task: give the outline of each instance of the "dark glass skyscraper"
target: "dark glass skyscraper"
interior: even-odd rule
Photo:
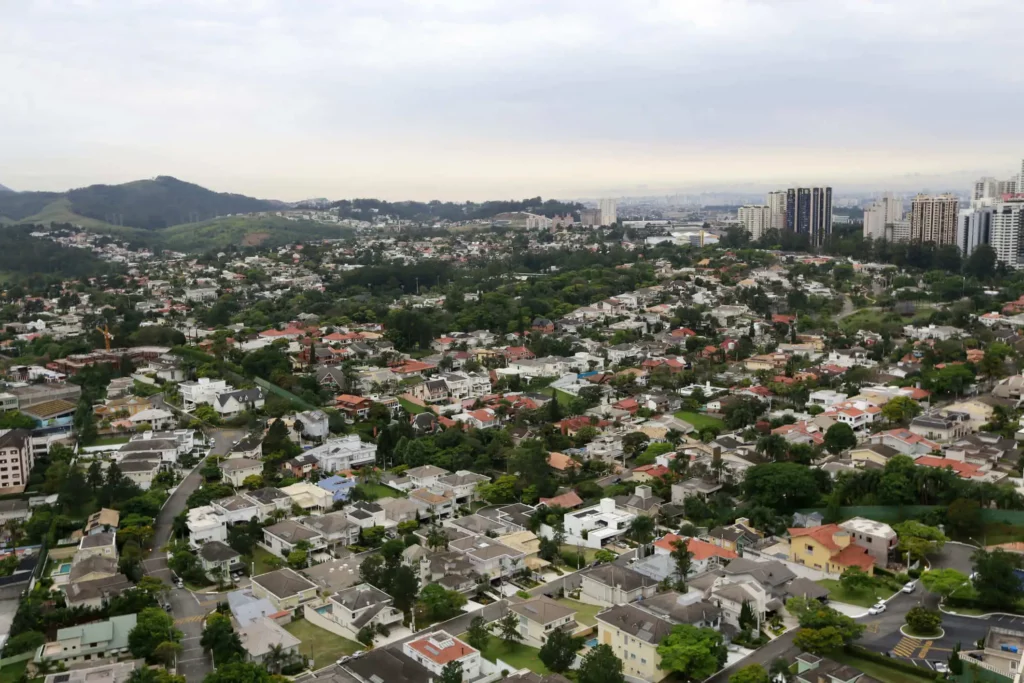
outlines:
[[[787,190],[786,203],[786,230],[808,235],[810,246],[821,246],[832,231],[832,187],[815,187],[813,188],[791,188]]]

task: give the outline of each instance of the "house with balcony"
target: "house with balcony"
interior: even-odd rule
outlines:
[[[477,499],[477,488],[480,484],[490,482],[490,477],[470,471],[460,470],[454,474],[450,474],[439,478],[433,488],[437,492],[452,497],[455,507],[468,506]]]
[[[539,596],[521,602],[510,604],[508,609],[519,617],[519,632],[525,644],[531,647],[541,647],[547,640],[551,633],[559,630],[566,631],[571,634],[577,629],[578,625],[575,619],[577,611],[545,596]]]
[[[251,460],[244,458],[226,459],[220,463],[220,468],[225,482],[229,483],[236,488],[242,487],[245,479],[251,476],[262,476],[263,472],[263,463],[258,460]]]
[[[439,677],[445,666],[454,661],[461,663],[464,680],[471,681],[480,676],[481,658],[479,651],[444,631],[436,631],[423,637],[404,643],[402,647],[403,654],[428,670],[433,677]]]
[[[317,515],[303,518],[299,520],[302,525],[320,534],[323,539],[324,545],[328,551],[337,556],[342,549],[359,541],[360,527],[352,522],[343,510],[322,515]]]
[[[566,514],[563,520],[566,544],[599,549],[625,535],[636,515],[618,508],[614,499],[604,498],[596,505]]]
[[[326,627],[336,634],[355,641],[361,629],[367,627],[374,628],[381,626],[389,628],[401,625],[404,616],[402,612],[394,607],[391,596],[369,584],[362,583],[336,593],[322,605],[314,608],[311,604],[306,606],[305,613],[316,612],[311,623],[321,625],[321,621],[328,621],[333,628]]]
[[[516,550],[497,541],[483,536],[468,536],[448,543],[449,551],[460,554],[468,560],[474,572],[478,575],[492,580],[503,577],[510,577],[525,568],[525,554],[520,550]]]
[[[249,389],[229,391],[218,394],[212,405],[222,419],[227,419],[238,415],[246,411],[262,409],[265,402],[263,391],[260,387]]]
[[[237,524],[247,522],[254,518],[261,522],[265,520],[265,516],[260,505],[259,505],[243,493],[236,495],[212,501],[210,505],[225,524]]]
[[[808,528],[792,528],[788,530],[789,540],[789,561],[800,564],[832,574],[840,574],[850,567],[857,567],[873,576],[875,559],[864,546],[854,543],[851,532],[835,524],[830,524]]]
[[[197,550],[206,543],[214,541],[227,542],[227,525],[224,519],[212,505],[188,509],[186,523],[189,533],[189,545]]]
[[[628,568],[613,564],[605,564],[583,570],[580,574],[581,580],[580,600],[590,604],[605,606],[629,603],[653,596],[657,592],[658,581]]]
[[[71,665],[83,662],[116,658],[128,652],[128,634],[136,627],[137,615],[133,613],[87,624],[59,629],[54,641],[45,643],[38,648],[33,660],[37,665],[44,660],[57,664]]]
[[[284,520],[263,529],[263,541],[259,544],[272,553],[280,557],[285,558],[296,549],[297,544],[304,541],[310,545],[310,551],[321,550],[326,546],[325,539],[319,532],[293,520]]]
[[[349,520],[362,529],[378,526],[386,526],[386,517],[384,509],[378,504],[374,502],[361,501],[345,508],[345,513]]]
[[[341,437],[329,439],[324,443],[306,452],[319,461],[321,471],[327,473],[340,472],[374,464],[376,459],[376,444],[362,441],[357,434],[351,434]]]
[[[311,581],[288,567],[256,576],[252,578],[252,591],[254,596],[259,599],[267,599],[276,610],[294,610],[304,603],[315,599],[317,595],[317,586]]]
[[[178,387],[183,403],[183,409],[187,412],[192,412],[198,405],[207,404],[212,405],[219,394],[227,393],[230,389],[226,381],[222,379],[215,379],[203,377],[195,381],[181,382]]]
[[[202,569],[210,580],[227,579],[232,572],[241,570],[245,568],[241,561],[241,555],[225,543],[218,541],[211,541],[200,548],[198,553]]]

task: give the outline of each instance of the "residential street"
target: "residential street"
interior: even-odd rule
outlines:
[[[182,645],[183,650],[178,660],[178,673],[184,675],[189,683],[201,681],[212,669],[209,659],[203,652],[199,643],[202,630],[203,619],[217,604],[218,596],[198,596],[186,589],[177,589],[172,586],[168,598],[176,627],[183,632]],[[171,584],[171,572],[167,565],[166,551],[162,550],[170,538],[174,518],[185,509],[187,499],[200,485],[202,481],[198,466],[184,479],[166,502],[155,521],[153,549],[144,563],[147,575],[156,576]],[[222,455],[228,452],[236,440],[245,434],[240,430],[219,429],[210,431],[209,438],[213,444],[212,455]]]

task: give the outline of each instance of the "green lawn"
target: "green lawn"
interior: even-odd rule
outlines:
[[[840,650],[836,652],[830,652],[828,657],[842,664],[847,664],[866,674],[884,683],[934,683],[935,679],[934,675],[928,676],[929,670],[923,668],[920,676],[892,668],[876,662],[852,655]]]
[[[695,429],[699,431],[706,428],[713,428],[721,430],[725,430],[725,424],[722,420],[699,413],[687,411],[679,411],[673,414],[675,417],[684,421],[692,425]]]
[[[312,624],[304,619],[298,619],[284,626],[286,630],[301,641],[299,648],[301,653],[312,658],[314,662],[313,668],[317,669],[330,665],[344,655],[350,654],[364,647],[360,643],[344,638]]]
[[[555,601],[577,611],[575,619],[581,625],[593,626],[597,624],[596,614],[604,609],[603,607],[580,602],[566,598],[560,598]]]
[[[16,683],[22,675],[31,659],[27,659],[23,661],[5,665],[0,670],[0,683]]]
[[[401,497],[401,492],[382,484],[374,483],[362,483],[356,485],[360,490],[377,498],[396,497]]]
[[[399,397],[399,403],[409,414],[414,415],[425,412],[427,412],[428,409],[403,398]]]
[[[494,662],[499,659],[517,669],[526,668],[536,673],[543,675],[550,673],[549,671],[539,659],[539,649],[530,647],[519,643],[508,645],[498,637],[491,635],[488,644],[481,653],[483,657],[489,661]],[[462,633],[459,638],[465,641],[466,634]]]
[[[249,568],[253,570],[253,575],[257,576],[274,570],[267,564],[268,558],[276,557],[264,548],[256,546],[253,551],[252,562],[255,564]]]
[[[1004,523],[995,522],[986,524],[983,533],[977,536],[989,545],[1020,541],[1024,541],[1024,528]]]
[[[843,587],[839,580],[826,579],[815,582],[831,591],[829,598],[836,601],[864,607],[871,607],[880,600],[890,597],[894,592],[878,582],[873,588],[854,592],[849,591]]]
[[[583,547],[579,548],[573,545],[564,544],[560,546],[560,553],[565,552],[576,553],[581,551],[585,558],[587,564],[595,562],[597,550],[592,548]]]

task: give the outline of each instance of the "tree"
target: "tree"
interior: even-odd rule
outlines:
[[[788,443],[780,434],[769,434],[759,438],[756,445],[757,452],[763,454],[770,460],[777,461],[783,458],[788,451]]]
[[[946,521],[948,527],[954,536],[968,538],[979,534],[983,527],[981,504],[976,500],[958,498],[951,503],[946,510]]]
[[[73,426],[78,437],[79,443],[87,445],[95,441],[97,433],[93,408],[84,395],[79,401],[73,419]]]
[[[483,651],[489,642],[490,634],[487,628],[486,620],[481,616],[476,616],[471,622],[467,634],[466,640],[469,645],[478,650]]]
[[[274,679],[264,665],[260,664],[234,661],[225,665],[218,663],[215,669],[203,679],[203,683],[273,683]]]
[[[969,582],[969,577],[965,574],[954,569],[948,568],[942,569],[933,569],[921,574],[920,581],[925,588],[929,591],[938,594],[944,599],[948,598],[952,593]]]
[[[582,646],[584,638],[576,638],[564,630],[560,629],[554,629],[542,646],[538,656],[542,663],[550,670],[556,673],[562,673],[568,670],[575,660],[576,654]]]
[[[642,559],[646,546],[654,537],[656,525],[654,519],[650,516],[641,514],[636,516],[630,524],[628,532],[631,538],[637,542],[640,546],[638,553]]]
[[[286,652],[283,645],[279,643],[270,646],[263,658],[263,663],[272,674],[280,674],[283,669],[293,656],[291,652]]]
[[[741,630],[745,631],[749,631],[757,626],[757,618],[748,600],[744,600],[741,606],[741,610],[738,619],[738,624]]]
[[[497,621],[497,625],[500,638],[505,642],[506,646],[511,646],[522,641],[523,637],[519,630],[519,618],[516,613],[509,611]]]
[[[200,640],[200,644],[205,652],[210,652],[218,667],[231,662],[244,659],[244,651],[239,636],[234,630],[229,616],[215,611],[207,619]]]
[[[846,642],[837,628],[830,626],[818,629],[803,628],[799,629],[794,639],[794,645],[803,650],[815,654],[822,655],[842,648]]]
[[[628,458],[632,457],[645,449],[650,440],[649,436],[642,432],[631,432],[622,438],[622,447]]]
[[[463,670],[461,662],[456,660],[449,662],[443,667],[439,677],[439,683],[462,683],[463,677]]]
[[[979,280],[985,281],[990,279],[994,276],[996,271],[997,255],[995,251],[990,245],[982,244],[973,250],[971,254],[964,263],[964,272],[969,275]]]
[[[881,414],[890,424],[897,423],[905,424],[921,413],[922,409],[918,403],[909,397],[900,396],[891,399],[882,406]]]
[[[164,641],[155,648],[153,654],[153,658],[157,661],[161,663],[166,667],[172,666],[182,651],[182,646],[179,642]]]
[[[408,614],[415,603],[419,590],[419,579],[414,571],[408,566],[403,565],[394,569],[386,592],[392,597],[394,607]]]
[[[847,449],[856,445],[857,439],[851,427],[845,423],[837,422],[830,427],[826,432],[824,439],[824,447],[832,454],[838,454]]]
[[[693,554],[688,548],[688,539],[678,539],[672,545],[672,550],[670,554],[675,563],[676,575],[676,589],[680,592],[686,593],[686,581],[688,576],[692,569],[692,562]]]
[[[766,405],[760,399],[753,396],[740,396],[732,398],[723,409],[726,426],[730,429],[740,429],[754,423],[764,413]]]
[[[158,608],[145,608],[138,614],[136,624],[129,634],[128,645],[133,657],[146,659],[152,663],[156,660],[155,655],[157,647],[166,642],[176,643],[181,641],[182,633],[174,627],[174,620],[169,614]]]
[[[605,564],[612,563],[617,557],[617,555],[611,551],[602,548],[595,553],[594,557],[595,561],[601,564]],[[556,549],[557,551],[557,544]]]
[[[938,634],[942,618],[941,613],[937,610],[931,610],[921,606],[915,606],[909,610],[906,616],[906,623],[915,635],[926,636]]]
[[[948,539],[937,527],[929,526],[914,520],[910,520],[894,525],[899,541],[898,550],[903,554],[909,553],[912,560],[922,560],[928,555],[942,549]]]
[[[949,671],[954,676],[960,676],[963,672],[963,663],[959,655],[960,649],[960,645],[958,642],[954,647],[948,660]]]
[[[1022,559],[1020,555],[999,549],[992,551],[978,550],[972,556],[976,573],[974,580],[974,586],[978,594],[979,602],[986,607],[996,607],[1015,604],[1024,593],[1016,571],[1022,567]]]
[[[419,597],[419,605],[427,619],[433,622],[444,621],[453,617],[458,614],[467,601],[467,597],[456,591],[451,591],[436,583],[432,583],[423,588]]]
[[[623,663],[614,653],[611,647],[606,644],[600,644],[596,647],[591,649],[584,657],[578,671],[577,679],[578,683],[625,683],[625,678],[623,674]]]
[[[819,484],[814,473],[809,467],[795,463],[784,462],[761,464],[747,469],[743,484],[744,497],[750,505],[772,508],[783,514],[790,513],[800,508],[808,507],[817,502],[821,494]]]
[[[730,683],[772,683],[767,671],[759,664],[752,664],[744,667],[728,678]]]
[[[680,624],[673,627],[672,631],[658,645],[657,652],[661,659],[661,668],[677,672],[690,680],[704,680],[720,669],[725,662],[727,654],[721,633],[711,628],[700,628],[687,624]]]
[[[851,566],[844,570],[840,578],[840,582],[843,588],[852,593],[857,593],[870,589],[874,584],[873,578],[862,569],[855,566]]]

